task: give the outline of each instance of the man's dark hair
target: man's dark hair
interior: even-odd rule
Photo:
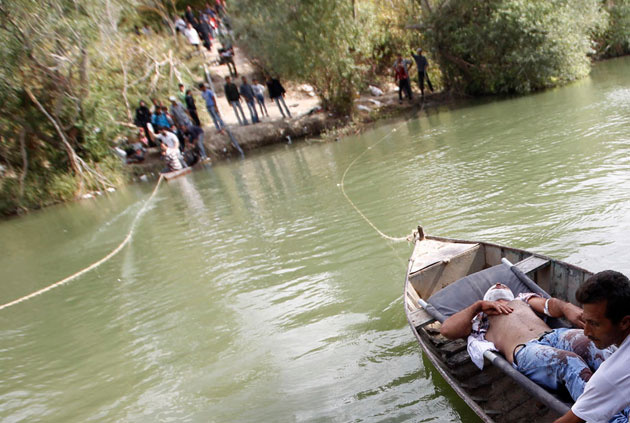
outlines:
[[[583,304],[591,304],[606,301],[606,309],[605,316],[614,324],[618,324],[624,316],[630,315],[630,282],[628,278],[617,271],[607,270],[595,274],[586,280],[584,284],[579,287],[576,293],[576,297],[577,301]]]
[[[204,83],[199,83],[199,87],[200,89],[204,88],[205,84],[204,86]]]

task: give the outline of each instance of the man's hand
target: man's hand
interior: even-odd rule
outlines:
[[[510,314],[513,310],[513,308],[506,304],[499,301],[481,301],[481,311],[488,315]]]
[[[575,327],[583,329],[585,327],[585,323],[583,319],[583,310],[580,308],[570,303],[562,302],[562,310],[564,317],[572,323]]]
[[[585,421],[578,417],[570,410],[568,412],[561,417],[555,420],[554,423],[581,423]]]

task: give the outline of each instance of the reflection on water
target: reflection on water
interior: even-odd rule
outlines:
[[[364,155],[346,176],[346,191],[355,203],[383,232],[397,237],[409,233],[419,222],[432,234],[497,242],[538,251],[595,270],[614,268],[630,274],[628,260],[618,253],[630,248],[630,171],[628,149],[630,137],[629,58],[598,64],[591,78],[568,87],[526,97],[477,104],[459,108],[431,110],[403,123],[385,124],[360,137],[350,137],[338,143],[303,143],[281,146],[243,160],[218,165],[161,186],[153,203],[141,220],[132,243],[108,263],[67,285],[0,314],[0,420],[5,421],[184,421],[249,422],[258,421],[335,422],[475,421],[471,413],[422,357],[404,318],[401,291],[410,246],[383,241],[355,212],[340,193],[339,180],[351,161],[385,135],[391,135]],[[64,277],[103,256],[119,243],[153,187],[147,184],[133,186],[107,197],[52,208],[0,224],[3,246],[0,302],[6,302]]]

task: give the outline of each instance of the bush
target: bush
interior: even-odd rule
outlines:
[[[597,0],[543,0],[535,2],[524,0],[494,0],[483,2],[472,0],[462,0],[455,2],[448,2],[428,16],[429,23],[426,35],[440,64],[445,84],[450,88],[472,94],[524,93],[565,83],[587,75],[590,69],[589,54],[593,53],[592,34],[604,27],[606,15]]]
[[[607,31],[604,32],[599,43],[598,54],[602,57],[612,57],[630,54],[630,0],[617,0],[614,2],[606,3],[609,16],[609,25]]]

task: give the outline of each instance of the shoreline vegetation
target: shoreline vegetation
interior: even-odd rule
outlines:
[[[536,3],[523,0],[494,0],[489,2],[432,0],[353,0],[349,3],[330,0],[261,2],[257,0],[182,1],[174,0],[110,0],[105,4],[95,1],[48,0],[48,8],[28,0],[0,3],[0,37],[2,41],[0,70],[0,215],[11,216],[61,202],[84,198],[94,192],[108,192],[163,166],[155,149],[150,149],[143,164],[124,165],[114,151],[124,139],[135,141],[134,111],[140,100],[158,99],[168,105],[168,98],[176,94],[180,83],[193,90],[205,136],[204,146],[213,162],[240,153],[228,135],[215,130],[197,86],[205,82],[216,92],[218,108],[239,145],[246,153],[265,145],[321,136],[326,140],[360,131],[374,122],[387,117],[453,103],[467,97],[525,94],[569,83],[588,75],[592,61],[630,54],[630,0],[544,0]],[[267,76],[279,77],[287,89],[286,102],[294,117],[285,120],[267,96],[269,115],[256,124],[238,126],[223,92],[224,77],[230,74],[218,52],[232,44],[239,83],[241,75],[262,80]],[[416,68],[409,69],[415,99],[399,105],[391,67],[398,54],[408,59],[421,46],[430,63],[428,70],[437,92],[418,100]],[[213,8],[217,26],[210,49],[195,49],[176,27],[177,17],[187,17],[188,5],[192,14]],[[376,95],[371,87],[378,87],[384,95]]]

